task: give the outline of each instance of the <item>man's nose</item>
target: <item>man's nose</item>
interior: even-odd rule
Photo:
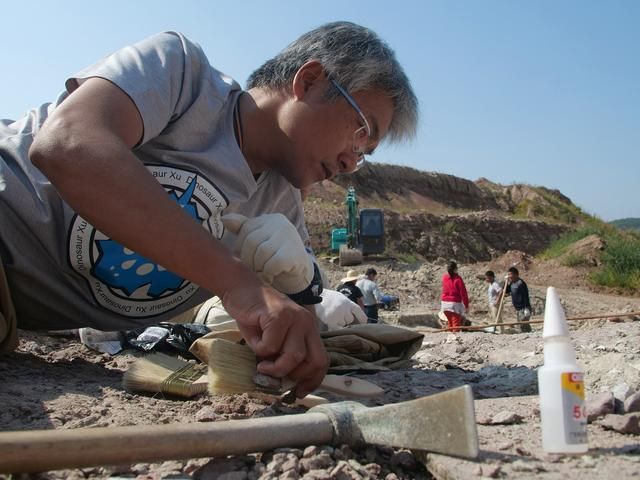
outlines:
[[[339,158],[339,163],[340,173],[351,173],[356,170],[357,166],[358,159],[360,155],[354,152],[346,152],[341,154]]]

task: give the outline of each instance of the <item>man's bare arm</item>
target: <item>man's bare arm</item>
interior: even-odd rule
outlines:
[[[301,393],[308,393],[321,382],[327,367],[327,358],[311,314],[274,290],[263,286],[254,273],[171,200],[162,187],[131,151],[143,136],[143,122],[133,101],[119,88],[107,80],[94,78],[86,81],[55,110],[37,135],[30,151],[30,159],[49,179],[70,206],[99,230],[129,248],[221,297],[227,308],[235,317],[246,340],[261,357],[277,356],[275,360],[262,365],[264,373],[280,376],[288,375],[299,382]]]

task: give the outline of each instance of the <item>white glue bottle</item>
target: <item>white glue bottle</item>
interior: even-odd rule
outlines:
[[[544,365],[538,369],[538,380],[542,426],[542,441],[544,451],[550,453],[583,453],[588,450],[587,435],[587,421],[585,405],[584,370],[577,365],[575,351],[570,342],[569,331],[565,315],[555,288],[550,286],[547,290],[543,331],[544,349]]]

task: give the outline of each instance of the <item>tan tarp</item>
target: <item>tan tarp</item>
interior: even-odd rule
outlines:
[[[406,365],[421,346],[423,335],[417,332],[402,328],[384,324],[359,324],[336,330],[320,333],[331,360],[329,371],[337,372],[356,371],[380,371],[400,368]],[[231,341],[240,342],[242,338],[238,330],[232,329],[211,332],[195,341],[189,350],[202,362],[207,363],[208,353],[211,340],[215,338],[223,338]]]

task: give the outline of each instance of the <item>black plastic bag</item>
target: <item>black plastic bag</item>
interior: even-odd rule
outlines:
[[[210,331],[207,326],[200,324],[181,324],[159,323],[159,324],[138,329],[126,332],[125,337],[128,344],[135,348],[146,352],[155,351],[160,351],[170,353],[177,353],[187,358],[194,358],[189,351],[189,349],[193,342]]]

